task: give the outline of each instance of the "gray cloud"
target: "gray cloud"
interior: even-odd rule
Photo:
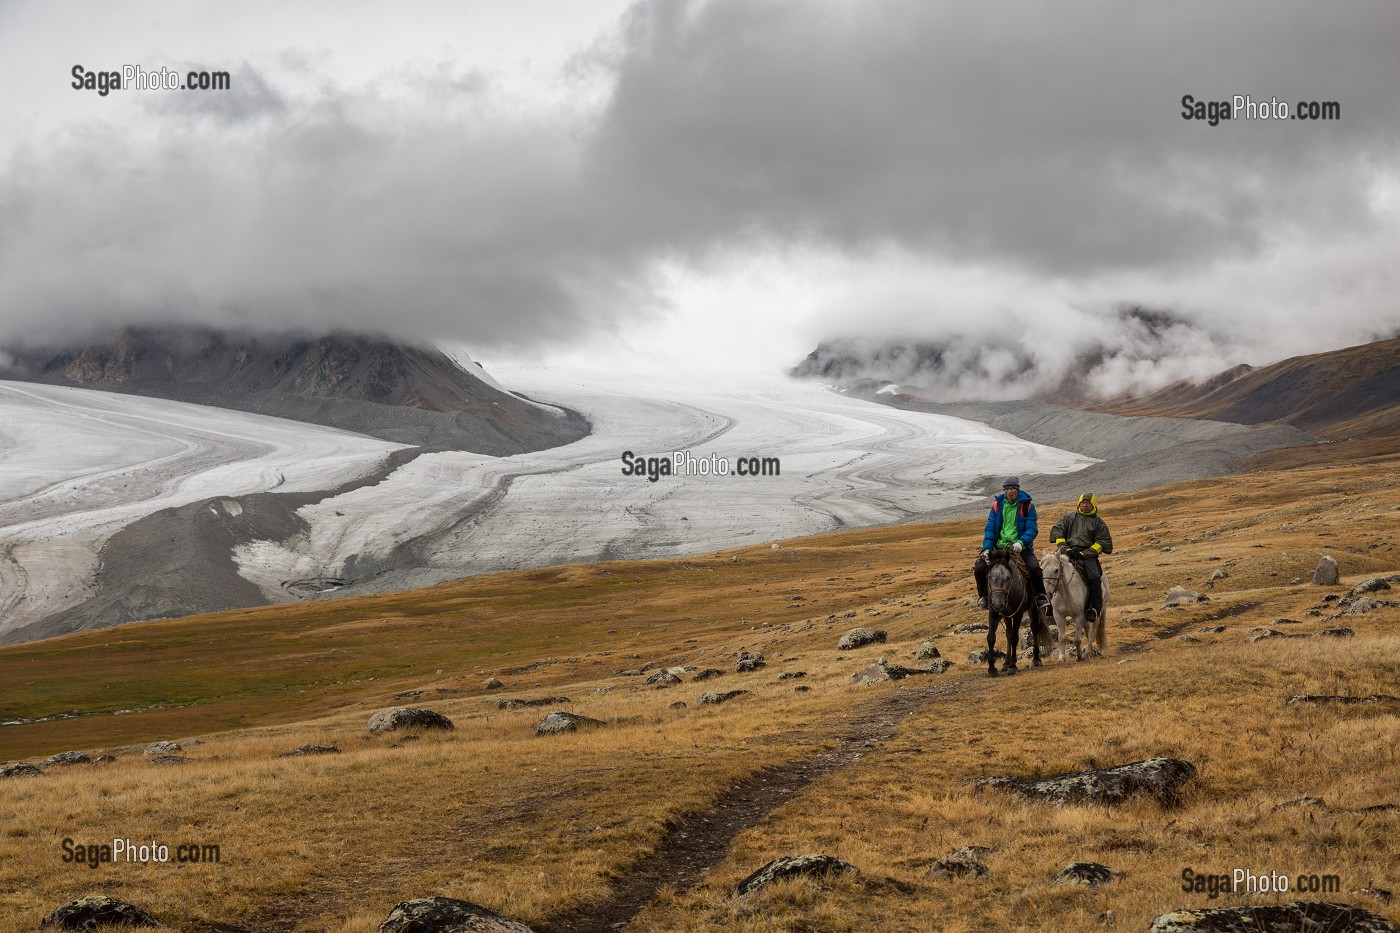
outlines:
[[[295,54],[238,67],[234,92],[151,97],[142,124],[86,123],[26,144],[0,171],[0,339],[95,321],[160,320],[369,329],[415,338],[454,338],[479,348],[546,347],[606,334],[667,309],[657,270],[665,261],[722,270],[728,257],[800,246],[874,264],[891,251],[937,270],[978,269],[1001,280],[977,296],[916,283],[896,299],[880,289],[825,299],[820,336],[936,339],[976,312],[1026,323],[1049,290],[1066,328],[1128,300],[1174,308],[1202,334],[1206,319],[1244,301],[1238,282],[1266,286],[1283,248],[1311,256],[1310,246],[1355,241],[1360,257],[1393,240],[1396,210],[1377,201],[1378,184],[1400,177],[1399,9],[1388,0],[1321,6],[1299,0],[1137,5],[1095,0],[1067,4],[820,0],[643,0],[559,81],[606,82],[600,105],[521,107],[471,63],[418,63],[370,87],[340,88]],[[1220,100],[1235,95],[1340,101],[1342,121],[1207,125],[1180,119],[1181,95]],[[1327,294],[1330,275],[1371,275],[1377,295],[1395,284],[1381,269],[1315,262],[1282,303],[1259,302],[1241,314],[1283,351],[1278,333]],[[1372,295],[1350,298],[1335,340],[1365,332],[1383,312]],[[1220,359],[1250,341],[1227,333]],[[1074,359],[1069,340],[1052,358]]]

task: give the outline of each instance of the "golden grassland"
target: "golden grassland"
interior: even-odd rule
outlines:
[[[938,679],[957,688],[922,707],[858,760],[820,778],[735,841],[722,862],[692,891],[664,891],[627,929],[723,931],[1097,929],[1106,910],[1126,930],[1174,907],[1237,904],[1180,891],[1181,869],[1224,873],[1235,867],[1341,876],[1340,899],[1398,919],[1397,908],[1353,892],[1369,884],[1395,891],[1397,811],[1354,813],[1345,809],[1400,802],[1400,711],[1390,705],[1285,707],[1292,693],[1399,694],[1400,608],[1333,620],[1321,597],[1376,573],[1400,571],[1400,457],[1389,455],[1341,467],[1308,467],[1106,497],[1102,511],[1115,533],[1109,655],[992,680],[964,661],[986,636],[947,634],[951,625],[979,618],[967,605],[980,520],[845,532],[691,559],[563,567],[474,578],[407,594],[276,607],[143,624],[0,649],[0,719],[80,712],[75,718],[0,727],[0,757],[34,762],[61,749],[101,750],[159,739],[184,739],[189,763],[153,767],[135,750],[108,764],[62,768],[0,783],[0,929],[31,929],[59,903],[98,890],[139,904],[178,930],[206,918],[260,931],[372,932],[397,901],[436,892],[466,898],[530,923],[606,897],[613,881],[657,845],[676,816],[706,809],[737,779],[832,748],[851,716],[874,700],[936,679],[855,688],[849,676],[882,654],[906,663],[929,636],[957,667]],[[1038,775],[1158,756],[1181,756],[1200,768],[1181,806],[1049,807],[971,788],[971,780],[993,774]],[[219,864],[81,867],[60,862],[64,837],[91,843],[118,838],[219,844]],[[729,894],[733,884],[774,856],[804,852],[836,854],[862,869],[860,879],[783,883],[745,899]],[[457,730],[408,742],[364,733],[367,715],[387,705],[424,705],[452,717]],[[531,734],[544,710],[496,711],[494,696],[571,696],[567,709],[606,721],[605,729],[549,738]],[[723,678],[658,691],[616,671],[649,663],[723,667]],[[969,843],[993,846],[988,879],[943,881],[927,874],[936,858]],[[1095,891],[1051,885],[1052,874],[1073,860],[1101,861],[1127,875]],[[1358,638],[1242,640],[1276,618],[1290,635],[1345,623]],[[890,643],[838,653],[836,636],[858,623],[887,629]],[[1206,590],[1211,601],[1164,611],[1161,595],[1175,584]],[[1307,579],[1322,554],[1338,558],[1344,586],[1312,587]],[[737,650],[763,650],[770,665],[750,675],[732,673]],[[341,755],[277,759],[288,748],[333,742]],[[753,691],[723,706],[696,706],[702,689]],[[1304,795],[1324,798],[1326,807],[1275,807]],[[1045,529],[1069,505],[1040,505]],[[481,683],[492,674],[508,685],[493,695]],[[776,680],[789,669],[808,672],[800,682]]]

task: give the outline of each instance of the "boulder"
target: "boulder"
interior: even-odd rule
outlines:
[[[1382,607],[1382,603],[1374,598],[1370,597],[1361,597],[1353,601],[1344,612],[1347,614],[1363,614],[1371,612]]]
[[[1310,933],[1315,930],[1330,933],[1400,933],[1390,922],[1361,908],[1338,904],[1297,902],[1288,904],[1245,907],[1180,909],[1157,917],[1151,923],[1148,933]]]
[[[1312,575],[1311,581],[1313,585],[1336,586],[1339,582],[1339,571],[1337,563],[1331,556],[1324,556],[1320,560]]]
[[[978,665],[987,663],[988,659],[988,649],[980,649],[969,654],[967,663],[971,665]],[[1004,660],[1006,656],[1004,651],[998,648],[993,650],[993,655],[996,660]]]
[[[295,757],[326,754],[336,754],[340,753],[339,745],[322,745],[308,744],[291,750],[283,752],[276,756],[277,758]]]
[[[538,736],[558,734],[565,732],[575,732],[581,727],[599,727],[605,725],[603,721],[562,711],[552,711],[547,715],[535,726],[534,733]]]
[[[741,896],[749,895],[776,881],[798,877],[820,877],[835,874],[839,875],[858,874],[858,869],[837,857],[822,855],[798,855],[777,858],[772,860],[740,882],[734,892]]]
[[[1250,635],[1244,639],[1244,643],[1254,643],[1264,640],[1289,637],[1288,635],[1273,629],[1263,629],[1265,630]]]
[[[48,757],[41,763],[46,766],[88,764],[92,761],[89,755],[81,751],[66,751]]]
[[[762,654],[757,652],[740,651],[738,655],[736,663],[736,672],[741,673],[753,672],[766,667],[766,663]]]
[[[838,642],[837,649],[842,650],[853,650],[874,643],[885,643],[888,634],[883,630],[872,629],[864,627],[856,627],[843,634]]]
[[[1355,631],[1348,627],[1334,627],[1318,631],[1314,637],[1347,638],[1355,637]]]
[[[982,860],[994,850],[990,847],[982,846],[966,846],[949,853],[935,862],[927,874],[949,880],[960,877],[982,878],[990,875],[990,870]]]
[[[20,762],[0,767],[0,779],[4,779],[20,777],[27,777],[42,776],[44,772],[38,767],[32,764]]]
[[[961,623],[953,626],[950,630],[952,634],[971,634],[984,633],[989,630],[989,623],[984,621],[974,622]]]
[[[68,902],[55,910],[40,921],[40,929],[69,930],[88,930],[101,925],[156,928],[162,926],[156,919],[143,910],[128,903],[103,895],[91,895]]]
[[[1364,595],[1393,589],[1391,583],[1400,583],[1400,574],[1392,574],[1380,577],[1369,578],[1353,586],[1344,599],[1353,600]]]
[[[379,711],[368,720],[367,729],[372,735],[403,730],[437,730],[454,731],[453,723],[446,717],[432,710],[408,707],[392,707]]]
[[[718,704],[723,703],[743,695],[752,695],[750,691],[739,689],[741,690],[734,690],[723,693],[707,692],[702,693],[698,698],[699,704]]]
[[[882,657],[851,677],[854,685],[864,685],[893,680],[901,680],[913,675],[943,673],[951,666],[946,660],[938,659],[927,668],[915,668],[889,663],[886,658]]]
[[[1192,591],[1180,586],[1174,586],[1164,597],[1162,608],[1167,608],[1200,602],[1208,601],[1209,597],[1204,594]]]
[[[1188,762],[1175,758],[1159,757],[1105,769],[1094,769],[1042,778],[1021,779],[1008,776],[996,776],[975,781],[976,790],[988,788],[1007,790],[1025,798],[1044,800],[1056,805],[1073,804],[1094,804],[1117,805],[1134,796],[1150,796],[1166,806],[1178,803],[1181,786],[1196,774],[1196,768]]]
[[[144,750],[144,755],[166,755],[176,753],[182,750],[182,746],[179,743],[171,741],[157,741],[146,746]]]
[[[1061,869],[1052,879],[1053,883],[1086,886],[1092,888],[1117,880],[1123,876],[1123,872],[1116,871],[1096,862],[1073,862]]]
[[[724,675],[724,671],[716,668],[707,668],[696,673],[692,679],[696,682],[703,681]]]
[[[482,688],[486,690],[496,690],[503,689],[505,685],[501,680],[493,676],[485,680],[482,685]]]
[[[682,683],[681,678],[667,669],[660,669],[653,673],[644,680],[644,685],[654,685],[659,689],[679,685]]]
[[[921,643],[915,654],[915,659],[922,661],[940,659],[941,655],[936,645],[931,641],[927,640]]]
[[[394,907],[378,929],[379,933],[533,933],[531,928],[470,902],[439,896],[433,896],[400,903]]]

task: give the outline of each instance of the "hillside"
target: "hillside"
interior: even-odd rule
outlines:
[[[1175,485],[1107,498],[1101,505],[1118,547],[1106,566],[1114,591],[1107,658],[1048,665],[995,681],[967,660],[986,635],[956,629],[979,618],[967,605],[979,519],[846,532],[685,559],[579,565],[476,577],[410,593],[273,607],[141,624],[0,649],[0,758],[34,762],[61,750],[113,751],[114,762],[45,767],[42,776],[5,779],[0,820],[0,922],[24,930],[61,903],[97,889],[143,907],[176,929],[249,933],[376,930],[395,903],[436,892],[475,901],[543,931],[758,931],[904,929],[1098,929],[1106,912],[1131,931],[1173,908],[1327,899],[1400,919],[1382,889],[1394,890],[1399,806],[1393,779],[1400,720],[1393,702],[1286,704],[1294,694],[1393,695],[1400,581],[1339,605],[1361,580],[1400,572],[1392,515],[1400,506],[1400,456],[1347,464]],[[1115,807],[1050,806],[971,786],[978,777],[1047,775],[1162,756],[1182,757],[1197,768],[1175,809],[1140,798]],[[78,866],[59,862],[62,841],[127,837],[220,844],[219,864]],[[1296,875],[1336,874],[1339,891],[1249,898],[1182,893],[1182,868],[1219,873],[1244,865]],[[836,855],[860,869],[858,877],[784,881],[743,898],[731,886],[774,857],[805,852]],[[906,665],[926,640],[955,665],[947,673],[859,687],[850,678],[882,655]],[[399,704],[428,707],[453,719],[454,732],[368,736],[364,723],[376,709]],[[1126,874],[1098,890],[1052,884],[1050,876],[1073,860],[1096,860]],[[988,876],[942,879],[932,869],[952,849],[985,844]],[[571,735],[535,737],[531,727],[555,707],[598,719],[603,726]],[[859,623],[888,631],[888,642],[839,652],[836,638]],[[183,762],[150,765],[141,746],[156,739],[179,740]],[[1340,563],[1340,586],[1311,586],[1307,579],[1324,553]],[[1165,610],[1162,596],[1178,584],[1209,595],[1207,601]],[[678,686],[657,687],[635,672],[686,666]],[[762,651],[767,667],[737,674],[737,652]],[[312,757],[276,757],[308,743],[340,750]],[[700,693],[748,690],[720,706],[699,704]],[[497,708],[500,699],[549,699],[541,708]],[[1344,626],[1353,638],[1314,637]],[[1042,500],[1044,517],[1069,507]],[[694,683],[707,667],[723,676]]]
[[[439,351],[410,347],[360,335],[252,334],[196,328],[124,327],[108,337],[66,346],[6,346],[7,365],[0,366],[0,378],[142,395],[265,414],[335,427],[405,444],[458,449],[502,456],[567,444],[587,434],[587,423],[574,413],[536,405],[477,377]]]

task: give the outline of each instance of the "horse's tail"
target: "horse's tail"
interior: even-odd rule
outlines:
[[[1105,654],[1109,646],[1109,641],[1107,631],[1107,608],[1105,604],[1104,612],[1100,614],[1097,623],[1097,648],[1101,654]]]
[[[1032,623],[1032,632],[1042,650],[1046,652],[1053,650],[1054,646],[1048,624],[1042,614],[1035,613]]]

